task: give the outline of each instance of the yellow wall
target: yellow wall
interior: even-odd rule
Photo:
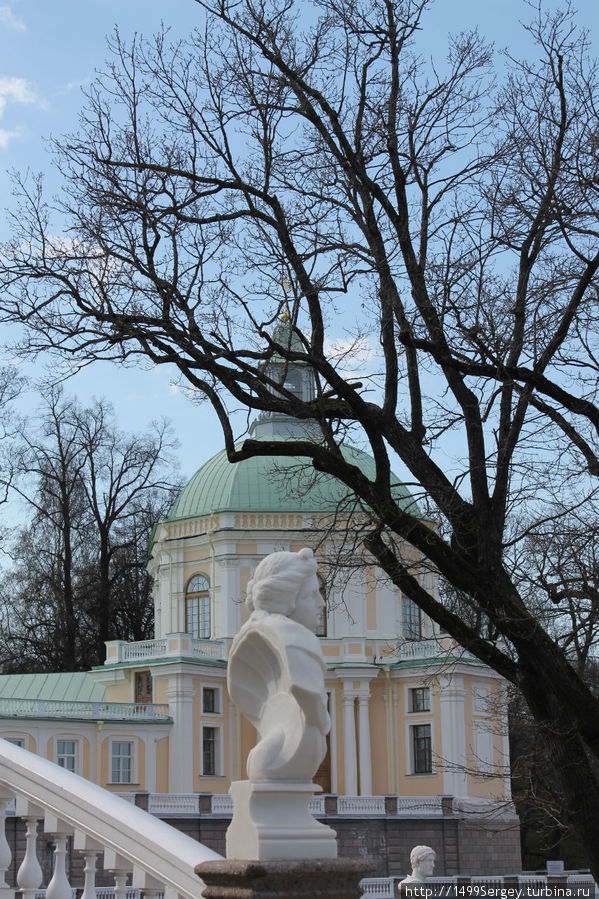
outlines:
[[[425,680],[422,674],[418,676],[409,677],[398,682],[397,691],[397,729],[396,736],[399,758],[399,778],[398,791],[400,795],[411,796],[433,795],[443,794],[443,772],[439,765],[435,768],[435,758],[442,758],[442,746],[440,720],[440,701],[436,679]],[[433,738],[433,774],[410,774],[410,759],[409,728],[411,724],[432,724]],[[406,713],[406,694],[409,687],[429,686],[431,697],[431,713]]]
[[[367,631],[375,631],[377,627],[376,600],[376,586],[375,573],[374,568],[370,567],[366,569],[366,609]]]
[[[371,735],[372,779],[373,795],[383,795],[389,792],[387,764],[387,728],[385,698],[385,686],[383,682],[377,680],[376,684],[371,682],[371,696],[369,706],[370,729]]]
[[[156,746],[156,764],[157,768],[156,775],[156,791],[159,793],[165,793],[169,792],[168,785],[169,753],[169,741],[167,736],[158,740]]]
[[[106,702],[129,703],[134,701],[132,682],[132,671],[129,669],[124,669],[125,680],[116,684],[109,684],[106,688]]]
[[[203,562],[210,558],[207,554],[206,547],[195,551],[191,551],[187,550],[184,557],[185,564],[189,564],[195,562]],[[188,580],[191,575],[187,575],[186,579]]]
[[[257,543],[237,543],[236,546],[236,555],[257,555]]]

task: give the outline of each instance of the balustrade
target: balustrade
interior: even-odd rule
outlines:
[[[37,856],[38,821],[43,820],[45,834],[51,835],[54,846],[53,874],[45,892],[45,899],[72,899],[72,889],[67,873],[68,840],[72,839],[73,850],[82,853],[84,861],[84,883],[82,899],[97,899],[95,883],[98,853],[104,852],[104,870],[113,872],[115,884],[111,892],[115,899],[129,899],[128,876],[132,877],[132,888],[143,890],[146,899],[156,899],[161,894],[167,899],[197,899],[203,885],[194,872],[195,866],[204,861],[221,859],[217,853],[119,797],[48,761],[0,738],[0,888],[6,897],[14,895],[4,877],[11,864],[11,852],[4,829],[7,807],[16,796],[16,812],[25,822],[25,854],[17,872],[17,882],[23,899],[35,899],[42,884],[42,869]]]
[[[385,800],[384,796],[338,796],[338,815],[374,816],[385,815]]]
[[[90,702],[10,698],[0,698],[0,714],[6,717],[63,718],[102,720],[147,720],[167,720],[169,716],[169,710],[167,704]]]
[[[224,646],[219,642],[195,638],[189,634],[169,634],[167,638],[135,642],[113,641],[107,642],[107,656],[105,664],[119,664],[125,662],[134,662],[147,661],[155,659],[183,657],[223,659],[225,655]]]
[[[430,797],[401,797],[397,796],[397,814],[404,816],[443,815],[442,799],[440,796]]]

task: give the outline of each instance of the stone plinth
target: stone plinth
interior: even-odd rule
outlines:
[[[360,899],[359,883],[362,878],[371,875],[374,870],[374,864],[366,860],[340,859],[314,859],[306,861],[294,860],[262,861],[235,859],[202,863],[195,868],[195,872],[204,882],[203,899],[315,899]]]
[[[230,788],[234,809],[233,818],[226,836],[226,854],[228,859],[258,859],[262,860],[295,859],[332,859],[337,857],[336,833],[332,828],[317,821],[311,813],[308,804],[318,788],[313,783],[235,781]]]

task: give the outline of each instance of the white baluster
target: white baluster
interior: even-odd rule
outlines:
[[[26,852],[17,874],[17,883],[21,890],[23,899],[35,899],[35,894],[42,882],[42,870],[38,860],[36,847],[37,837],[37,817],[31,817],[29,816],[24,818],[26,826]]]
[[[5,899],[14,896],[14,890],[9,887],[6,881],[6,873],[8,870],[12,859],[12,855],[8,841],[6,837],[6,811],[7,807],[12,800],[5,798],[0,798],[0,895]]]
[[[127,889],[127,871],[123,869],[116,869],[112,872],[115,880],[114,895],[114,899],[126,899]]]
[[[95,885],[96,877],[97,852],[86,850],[81,853],[84,859],[84,888],[82,893],[80,899],[96,899],[96,889]]]
[[[67,837],[65,834],[55,834],[54,865],[54,872],[46,890],[46,899],[71,899],[72,895],[72,889],[66,873]]]

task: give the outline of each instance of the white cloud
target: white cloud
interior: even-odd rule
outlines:
[[[339,338],[325,341],[325,345],[324,349],[326,357],[337,363],[343,363],[344,367],[349,370],[362,368],[372,359],[378,355],[378,351],[367,337],[359,337],[357,338]]]
[[[0,76],[0,117],[1,117],[9,101],[22,104],[29,104],[37,102],[37,98],[26,79],[17,77]]]
[[[5,26],[14,30],[21,31],[25,31],[26,27],[24,23],[14,15],[9,4],[0,4],[0,26]]]
[[[3,150],[7,149],[9,142],[14,139],[19,139],[23,137],[23,131],[20,127],[12,131],[8,131],[4,129],[0,129],[0,149]]]
[[[89,77],[84,77],[86,78],[76,79],[68,82],[59,89],[58,94],[67,94],[73,92],[71,91],[79,90],[86,85],[90,81]]]

